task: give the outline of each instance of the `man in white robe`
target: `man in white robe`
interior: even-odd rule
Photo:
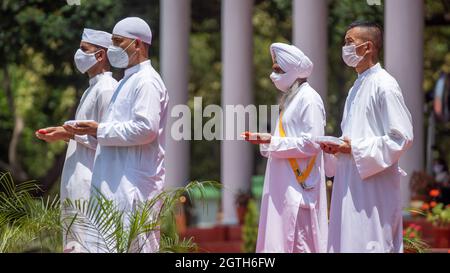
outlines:
[[[278,119],[273,135],[262,133],[244,133],[243,137],[248,141],[255,144],[259,144],[262,155],[268,158],[261,205],[256,252],[277,252],[288,253],[311,252],[326,252],[327,228],[327,214],[326,193],[322,154],[320,147],[313,139],[317,136],[323,136],[325,123],[325,112],[322,100],[319,94],[308,84],[307,79],[312,72],[313,64],[299,49],[291,45],[279,43],[273,43],[270,48],[273,62],[273,72],[270,77],[277,88],[284,93],[281,102],[282,127]],[[305,181],[305,188],[300,185],[290,163],[290,159],[296,161],[301,172],[306,172],[310,163],[312,168]],[[281,131],[285,131],[285,137]]]
[[[74,58],[77,69],[82,73],[87,73],[89,77],[89,86],[84,92],[79,103],[75,116],[75,120],[93,120],[97,121],[101,120],[108,106],[114,90],[117,86],[117,82],[111,75],[109,62],[107,56],[107,49],[112,43],[111,38],[111,34],[106,32],[85,28],[83,32],[80,47],[75,54]],[[60,197],[63,207],[65,199],[78,200],[89,200],[91,188],[91,180],[95,154],[97,145],[97,141],[94,137],[85,135],[83,136],[74,135],[67,132],[62,126],[40,129],[36,134],[37,137],[48,142],[63,140],[69,141],[64,165],[61,178]],[[78,239],[74,239],[70,235],[63,234],[63,250],[66,252],[85,252],[89,251],[89,241],[81,229],[80,231],[76,225],[71,227],[72,232],[77,234]],[[64,219],[64,207],[62,216]]]
[[[326,153],[325,160],[327,176],[334,176],[330,215],[328,252],[403,252],[401,193],[400,188],[400,176],[406,174],[398,166],[399,159],[412,144],[413,132],[410,114],[404,102],[401,90],[396,80],[382,68],[378,62],[378,55],[382,47],[382,30],[378,25],[368,22],[355,22],[347,29],[343,51],[344,62],[356,70],[358,77],[349,92],[345,105],[341,127],[345,143],[339,146],[320,144]]]
[[[160,76],[151,65],[148,54],[152,36],[150,28],[144,20],[136,17],[129,17],[120,21],[114,26],[112,39],[113,45],[108,50],[108,56],[112,65],[118,68],[126,68],[123,77],[113,95],[107,112],[99,123],[95,122],[79,123],[77,127],[66,126],[69,131],[82,135],[88,134],[97,138],[98,144],[94,165],[92,185],[107,198],[114,201],[116,205],[128,215],[144,202],[156,196],[163,188],[165,174],[164,163],[165,146],[164,137],[164,130],[167,116],[168,94],[165,86]],[[154,252],[159,250],[159,231],[155,231],[139,237],[135,245],[128,251],[137,252]],[[125,228],[129,225],[129,220],[126,216],[124,224]]]

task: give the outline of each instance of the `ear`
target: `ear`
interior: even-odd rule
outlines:
[[[95,54],[95,56],[98,62],[100,62],[104,60],[106,52],[104,49],[100,49],[100,51]]]
[[[370,58],[375,58],[373,57],[377,54],[376,51],[374,43],[371,41],[370,41],[366,44],[368,44],[367,49],[367,53],[371,55],[372,57]]]
[[[142,40],[138,38],[137,40],[136,38],[135,44],[135,48],[136,50],[140,50],[140,48],[142,45]]]
[[[368,41],[367,43],[367,47],[366,48],[368,52],[373,53],[374,51],[374,45],[372,41]]]

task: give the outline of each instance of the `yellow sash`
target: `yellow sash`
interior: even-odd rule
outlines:
[[[299,167],[297,160],[294,158],[290,158],[288,159],[291,167],[296,177],[297,181],[302,187],[304,189],[308,189],[308,188],[305,184],[306,179],[308,178],[314,166],[316,158],[316,156],[313,156],[309,162],[306,169],[302,172]],[[281,137],[286,137],[286,134],[283,127],[282,122],[282,112],[280,113],[279,122],[279,133]]]

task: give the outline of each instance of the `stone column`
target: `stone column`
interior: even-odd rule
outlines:
[[[166,130],[166,152],[165,157],[166,179],[166,187],[173,187],[184,186],[189,178],[189,140],[176,141],[170,136],[171,126],[176,118],[171,118],[171,110],[174,105],[183,104],[187,104],[188,98],[189,64],[189,50],[190,16],[191,4],[190,0],[166,0],[160,1],[161,9],[161,65],[162,77],[168,91],[169,97],[169,109]]]
[[[327,54],[328,44],[327,40],[328,26],[328,5],[326,0],[293,0],[293,44],[303,51],[311,60],[314,64],[314,68],[311,76],[308,81],[311,85],[321,96],[325,104],[327,99],[327,75],[328,59]]]
[[[253,0],[222,0],[222,62],[223,66],[222,73],[222,105],[224,112],[224,117],[226,116],[226,105],[236,105],[240,104],[245,106],[253,102],[252,87],[253,83],[252,62],[253,57],[252,48],[252,18]],[[253,171],[253,150],[250,144],[240,140],[223,140],[221,144],[221,180],[223,184],[222,196],[223,224],[237,224],[235,200],[236,194],[241,190],[249,190]],[[226,136],[227,129],[226,122],[224,118],[223,128],[224,128],[223,135]]]
[[[409,175],[402,178],[402,201],[404,206],[409,206],[410,194],[409,183],[411,175],[415,171],[419,171],[424,169],[424,114],[423,71],[423,52],[424,4],[422,0],[385,0],[385,63],[387,71],[397,80],[402,90],[406,104],[411,113],[414,127],[414,144],[400,160],[400,165]]]

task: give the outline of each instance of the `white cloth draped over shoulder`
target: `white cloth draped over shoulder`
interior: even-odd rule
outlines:
[[[358,77],[347,96],[341,127],[344,136],[351,140],[351,154],[326,155],[325,160],[327,176],[334,176],[330,216],[328,247],[329,252],[403,252],[401,192],[400,191],[400,177],[406,173],[398,167],[398,161],[405,151],[412,145],[413,135],[411,116],[405,104],[400,87],[394,78],[381,68],[379,63],[357,76]]]

